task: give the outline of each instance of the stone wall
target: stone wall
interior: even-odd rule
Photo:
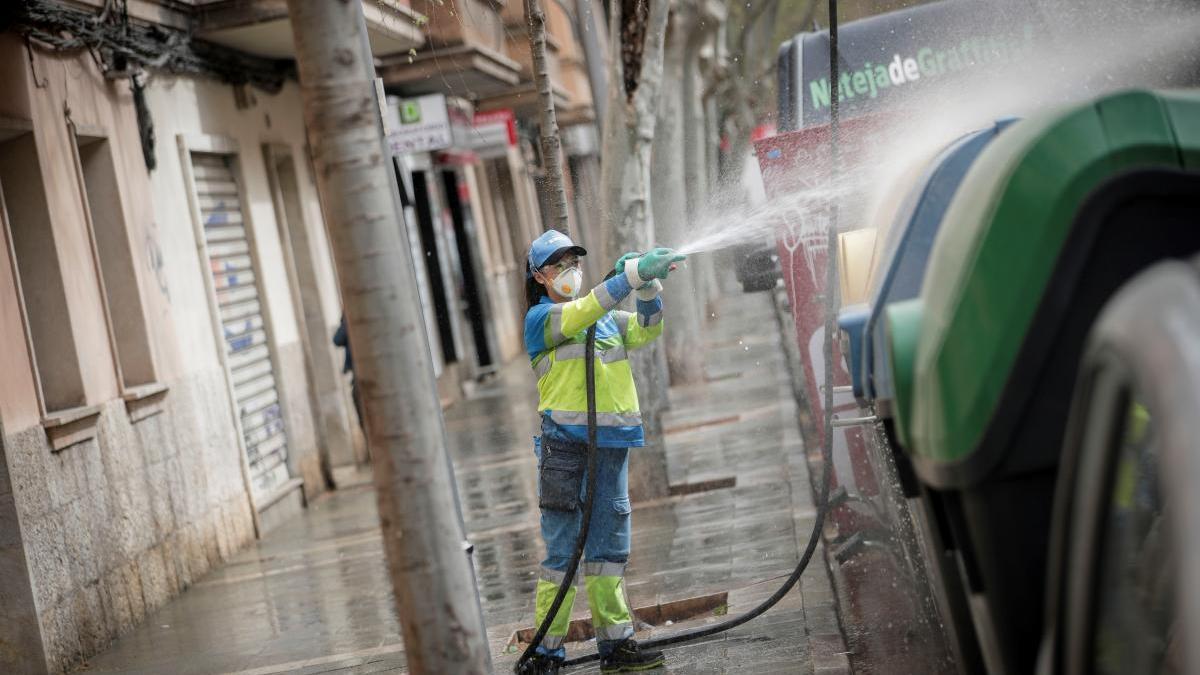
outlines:
[[[254,523],[240,471],[240,459],[222,372],[211,371],[170,384],[160,413],[132,423],[121,400],[104,405],[97,437],[53,453],[40,426],[4,437],[1,467],[7,466],[7,481],[0,481],[0,494],[10,485],[13,499],[9,509],[0,495],[0,518],[5,536],[0,543],[0,560],[7,570],[21,552],[8,535],[14,530],[5,520],[14,512],[19,521],[27,577],[44,650],[45,668],[59,672],[97,652],[254,538]],[[18,660],[0,646],[0,662],[7,672],[39,672],[33,628],[12,615],[6,601],[0,615],[6,626],[0,633],[19,628],[19,635],[4,635],[5,640],[23,637]],[[0,582],[0,598],[23,585],[6,574]]]

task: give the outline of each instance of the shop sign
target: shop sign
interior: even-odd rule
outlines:
[[[457,138],[459,147],[474,150],[485,158],[504,154],[508,147],[516,146],[517,142],[515,116],[511,108],[475,113],[469,127],[464,128]]]
[[[390,121],[388,139],[391,149],[398,154],[406,154],[433,151],[450,147],[455,143],[444,94],[432,94],[413,98],[389,98],[388,103]]]

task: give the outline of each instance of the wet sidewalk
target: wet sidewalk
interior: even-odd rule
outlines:
[[[633,552],[627,576],[630,603],[658,626],[643,625],[639,637],[651,637],[718,621],[745,611],[773,593],[794,567],[807,541],[814,514],[794,402],[769,295],[757,294],[725,298],[707,336],[707,383],[671,391],[672,410],[664,421],[673,497],[635,504]],[[147,619],[144,624],[87,664],[88,671],[156,673],[367,673],[403,671],[404,653],[385,568],[372,487],[366,475],[362,483],[318,500],[302,516],[276,530]],[[516,363],[447,412],[446,426],[475,559],[496,673],[509,671],[516,657],[511,637],[532,622],[532,595],[543,550],[537,528],[536,469],[530,441],[536,430],[535,393],[527,365]],[[766,615],[725,634],[668,649],[667,673],[848,673],[823,551],[819,550],[800,584]],[[569,643],[573,655],[595,649],[594,642]],[[692,618],[661,616],[662,610],[692,610]],[[587,617],[586,603],[580,593],[574,616]],[[577,672],[597,672],[594,664]]]

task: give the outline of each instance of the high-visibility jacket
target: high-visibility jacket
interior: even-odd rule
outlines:
[[[637,394],[627,353],[659,337],[663,330],[661,298],[637,299],[637,314],[612,310],[633,291],[627,275],[620,274],[595,287],[585,296],[569,302],[555,303],[547,296],[527,312],[525,323],[525,344],[537,381],[543,435],[567,441],[587,442],[587,404],[584,354],[587,328],[596,323],[595,370],[598,431],[598,447],[640,447],[644,445],[644,436]]]

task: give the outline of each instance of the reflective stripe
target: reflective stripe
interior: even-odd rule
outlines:
[[[563,344],[554,350],[556,361],[563,361],[575,359],[580,359],[584,358],[585,352],[585,345],[579,343]]]
[[[565,572],[551,569],[544,567],[540,567],[539,580],[546,581],[560,586],[565,579]]]
[[[601,561],[599,562],[586,562],[584,565],[584,574],[587,576],[598,576],[623,577],[627,563]]]
[[[538,379],[540,379],[549,373],[552,365],[549,356],[544,355],[531,365]]]
[[[634,633],[631,622],[629,623],[622,623],[609,626],[600,627],[596,629],[596,637],[600,640],[612,641],[621,640],[632,636]]]
[[[663,321],[663,312],[660,310],[647,317],[640,314],[638,316],[639,324],[644,327],[652,327],[657,325]]]
[[[565,640],[565,636],[552,635],[548,634],[543,637],[541,644],[546,650],[554,650],[559,648]]]
[[[605,283],[601,283],[592,290],[595,295],[597,300],[606,311],[611,309],[617,305],[619,301],[610,294]]]
[[[601,363],[608,364],[626,360],[628,357],[624,346],[620,346],[600,351]]]
[[[565,340],[566,338],[562,331],[563,311],[564,304],[556,304],[550,309],[548,318],[549,322],[551,339],[553,344],[557,344]]]
[[[627,330],[630,316],[630,313],[626,312],[613,312],[612,315],[617,325],[619,334],[624,336]]]
[[[560,362],[564,361],[584,358],[586,345],[578,343],[573,343],[558,347],[555,351],[555,359]],[[602,363],[612,363],[627,359],[627,354],[623,345],[613,347],[606,349],[597,349],[596,352]]]
[[[623,426],[640,426],[642,422],[641,412],[625,413],[611,413],[599,412],[597,416],[597,423],[602,426],[618,427]],[[587,411],[570,411],[552,410],[550,414],[551,420],[560,425],[587,425]]]

